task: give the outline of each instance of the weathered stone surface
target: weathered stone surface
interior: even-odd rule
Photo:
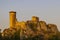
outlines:
[[[51,36],[51,35],[56,35],[58,32],[57,26],[53,24],[46,24],[46,22],[45,21],[39,21],[39,18],[35,16],[32,17],[32,20],[28,20],[28,21],[22,21],[22,22],[17,21],[16,14],[15,14],[12,12],[14,15],[10,14],[11,19],[10,20],[11,23],[10,23],[10,28],[9,29],[6,29],[3,31],[2,36],[12,36],[12,35],[17,34],[18,36],[20,36],[21,39],[23,39],[25,37],[25,38],[29,38],[29,37],[36,37],[36,36],[39,36],[40,38],[48,39],[50,35]],[[14,16],[14,17],[11,17],[11,16]],[[15,18],[14,20],[13,18]],[[40,37],[41,35],[42,37]],[[12,28],[11,28],[12,25]],[[15,15],[15,16],[14,15]],[[14,22],[13,22],[14,21]]]
[[[54,24],[48,24],[47,26],[48,32],[53,33],[55,36],[58,32],[58,30],[56,25]]]
[[[41,21],[40,22],[39,21],[40,25],[42,31],[47,31],[47,26],[45,25],[47,25],[45,21]]]

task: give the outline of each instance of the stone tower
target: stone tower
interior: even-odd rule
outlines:
[[[39,18],[35,16],[32,16],[32,21],[37,21],[38,23],[39,19]]]
[[[9,14],[10,20],[9,18],[10,22],[10,28],[14,28],[15,27],[16,19],[16,12],[14,11],[10,11]]]

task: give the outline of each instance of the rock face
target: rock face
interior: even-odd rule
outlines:
[[[41,29],[42,30],[47,31],[47,27],[46,24],[47,26],[46,22],[42,21],[38,22],[40,23]]]
[[[47,25],[48,31],[48,32],[53,33],[55,36],[57,32],[58,34],[58,30],[56,25],[54,24],[49,24]]]
[[[39,21],[39,18],[35,16],[33,16],[31,20],[28,20],[24,22],[24,21],[21,22],[17,21],[16,14],[16,12],[12,12],[11,10],[10,15],[10,28],[3,31],[2,35],[4,36],[8,35],[8,36],[12,34],[12,35],[16,33],[17,31],[17,33],[20,37],[22,40],[24,37],[27,38],[32,37],[39,36],[39,35],[43,37],[44,35],[44,38],[48,38],[50,34],[52,35],[56,35],[58,32],[57,26],[54,24],[46,24],[46,22],[44,21]],[[14,23],[13,21],[14,19]],[[16,29],[16,30],[15,31],[15,29]],[[12,33],[11,34],[11,32],[12,32]]]

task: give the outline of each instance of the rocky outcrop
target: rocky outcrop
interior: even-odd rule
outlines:
[[[50,35],[55,36],[58,32],[57,26],[54,24],[46,24],[46,22],[44,21],[39,21],[39,18],[35,16],[33,16],[31,20],[30,20],[19,22],[16,17],[16,12],[10,12],[10,26],[13,26],[8,29],[5,29],[2,34],[2,36],[11,36],[11,37],[16,34],[17,35],[19,36],[21,40],[23,40],[23,38],[32,38],[38,36],[40,38],[48,39]],[[14,16],[14,19],[13,18],[12,16]],[[14,22],[12,21],[14,20]],[[15,14],[14,15],[14,13],[15,13]]]

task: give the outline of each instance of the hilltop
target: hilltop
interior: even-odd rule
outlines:
[[[51,40],[55,39],[54,40],[59,38],[57,38],[58,36],[57,35],[59,32],[56,25],[54,24],[49,24],[48,22],[48,24],[44,21],[38,19],[40,18],[36,16],[32,16],[32,19],[30,20],[25,21],[21,21],[21,22],[17,20],[16,16],[16,12],[15,11],[11,11],[10,10],[9,15],[10,24],[8,29],[5,29],[1,34],[3,35],[1,35],[3,39],[3,40],[7,39],[5,40],[12,40],[10,39],[15,40],[41,40],[39,39],[44,40]]]

